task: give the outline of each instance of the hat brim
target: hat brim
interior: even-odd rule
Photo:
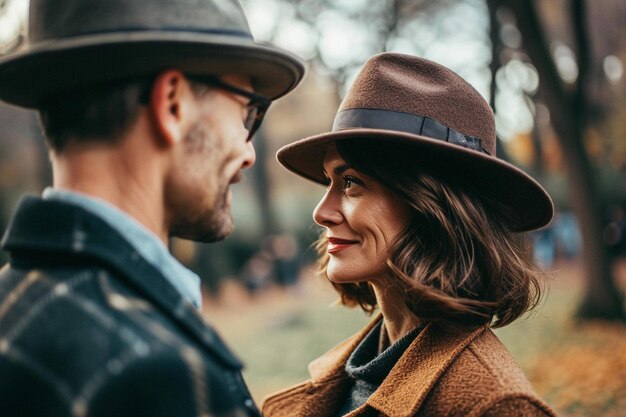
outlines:
[[[239,74],[251,76],[256,93],[272,99],[281,97],[297,86],[304,74],[304,66],[300,60],[286,51],[256,42],[249,38],[231,35],[154,31],[136,31],[89,35],[36,45],[23,52],[16,53],[0,59],[0,99],[22,107],[36,108],[41,100],[57,93],[74,89],[87,84],[116,81],[120,79],[156,73],[161,70],[175,68],[187,73],[198,75]]]
[[[527,231],[539,228],[549,223],[553,215],[554,209],[552,201],[541,185],[523,171],[509,163],[483,153],[439,140],[409,133],[375,129],[358,128],[322,134],[302,139],[279,149],[277,156],[278,161],[289,170],[316,183],[324,184],[323,162],[327,146],[331,142],[354,138],[410,144],[418,151],[422,151],[429,164],[445,164],[446,177],[463,179],[464,183],[474,187],[477,194],[497,202],[506,212],[506,218],[511,222],[510,229],[517,232]]]

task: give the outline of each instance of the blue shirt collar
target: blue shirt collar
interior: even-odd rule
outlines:
[[[60,201],[76,205],[98,216],[127,240],[147,262],[159,270],[172,286],[178,290],[183,297],[194,305],[197,309],[201,309],[202,301],[200,285],[200,278],[193,272],[185,267],[172,256],[159,238],[133,218],[104,200],[79,193],[51,188],[46,188],[43,193],[43,199]]]

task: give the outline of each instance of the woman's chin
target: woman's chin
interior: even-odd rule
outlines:
[[[336,284],[340,284],[359,283],[365,280],[360,276],[355,274],[327,271],[327,276],[330,281]]]

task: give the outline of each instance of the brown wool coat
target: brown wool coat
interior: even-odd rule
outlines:
[[[382,384],[361,407],[347,415],[351,417],[362,416],[410,417],[461,416],[465,417],[556,416],[553,410],[536,395],[527,379],[508,351],[491,330],[485,327],[470,330],[452,325],[431,323],[418,336],[407,349]],[[274,394],[265,399],[262,409],[264,417],[334,417],[339,407],[348,394],[349,380],[344,371],[346,361],[356,347],[381,317],[379,316],[357,334],[335,347],[309,365],[311,380]]]

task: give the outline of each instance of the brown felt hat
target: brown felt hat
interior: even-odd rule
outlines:
[[[30,6],[28,42],[23,49],[0,59],[0,99],[19,106],[35,108],[49,96],[93,84],[152,75],[166,69],[175,68],[192,75],[240,74],[250,76],[256,92],[271,99],[277,98],[292,90],[301,81],[304,71],[303,63],[289,52],[254,41],[239,0],[31,0]]]
[[[475,193],[498,203],[506,213],[512,231],[526,231],[545,226],[553,217],[553,204],[547,193],[535,180],[518,168],[496,157],[496,137],[494,116],[490,107],[478,92],[457,74],[443,66],[425,59],[396,53],[384,53],[373,57],[366,63],[339,108],[331,132],[305,138],[283,147],[277,153],[278,161],[290,171],[321,184],[326,182],[323,172],[323,159],[329,143],[345,139],[359,140],[409,144],[416,153],[429,164],[445,168],[447,180],[457,178],[474,188]]]

